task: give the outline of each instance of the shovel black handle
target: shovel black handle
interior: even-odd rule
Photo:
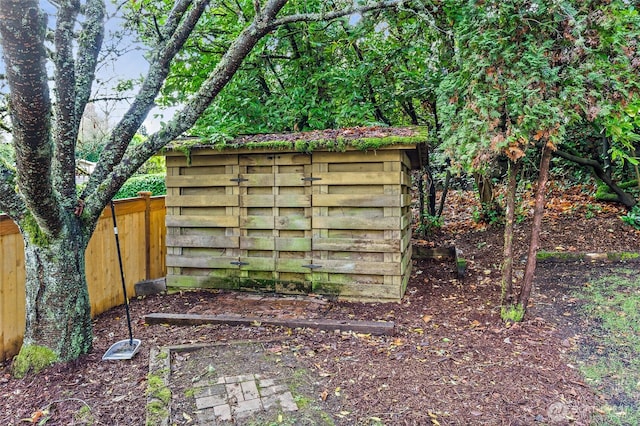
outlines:
[[[116,218],[114,204],[113,200],[111,200],[110,205],[112,216],[118,258],[123,291],[126,314],[129,336],[130,345],[133,346],[133,338],[131,322],[129,308],[129,303],[126,290],[125,278],[124,273],[118,231]]]

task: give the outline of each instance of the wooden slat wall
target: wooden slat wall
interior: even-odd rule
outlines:
[[[315,152],[310,155],[298,153],[242,151],[222,154],[208,149],[192,151],[190,166],[182,154],[176,152],[168,154],[167,201],[168,285],[179,287],[204,287],[265,290],[292,293],[313,291],[322,294],[337,294],[347,298],[399,300],[404,293],[411,267],[410,228],[411,223],[410,162],[406,150],[389,148],[373,152]]]
[[[143,196],[139,198],[115,201],[116,216],[128,294],[134,295],[134,283],[149,278],[159,278],[165,276],[165,214],[164,197],[154,197]],[[0,215],[0,359],[8,359],[17,353],[21,345],[25,319],[25,290],[24,249],[22,236],[14,222],[4,215]],[[122,288],[110,209],[108,207],[103,213],[86,251],[86,271],[93,316],[123,303]],[[147,217],[149,225],[144,225]]]
[[[410,190],[411,180],[407,164],[408,158],[403,150],[385,150],[369,155],[358,152],[337,153],[325,152],[314,154],[313,176],[322,178],[314,183],[313,194],[313,250],[314,263],[322,266],[313,273],[314,292],[323,294],[335,292],[342,297],[362,299],[401,299],[406,287],[406,278],[410,272],[410,249],[405,242],[410,234]]]

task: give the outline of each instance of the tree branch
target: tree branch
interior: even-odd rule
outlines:
[[[283,18],[277,19],[277,16],[288,0],[270,0],[261,6],[260,12],[233,42],[196,93],[181,111],[176,113],[166,126],[152,135],[142,144],[134,147],[118,146],[117,149],[126,149],[126,153],[120,154],[117,150],[106,148],[99,164],[107,158],[114,158],[106,163],[111,167],[94,171],[85,193],[91,193],[92,200],[88,200],[85,210],[91,215],[97,215],[105,204],[121,185],[148,159],[168,143],[192,127],[233,76],[259,40],[279,25],[302,20],[310,20],[333,19],[355,13],[361,13],[372,10],[399,5],[401,0],[379,2],[364,6],[346,8],[340,11],[323,14],[314,14],[292,15],[291,19]],[[152,67],[155,71],[150,71],[146,81],[162,83],[168,72],[168,63],[178,51],[170,50],[166,56],[156,55],[157,60],[152,62]],[[140,107],[132,107],[123,120],[138,120],[136,130],[148,112]],[[118,135],[118,130],[113,132],[111,145],[118,140],[131,140]],[[193,29],[195,20],[190,28],[181,24],[176,33]],[[142,91],[135,102],[143,100],[144,96]],[[155,98],[160,86],[152,93]],[[99,183],[102,191],[95,191]],[[165,64],[167,69],[161,68],[161,64]],[[151,106],[152,102],[143,104]]]
[[[397,7],[403,3],[403,0],[385,0],[374,3],[358,6],[352,5],[340,10],[331,12],[321,13],[296,14],[287,16],[274,20],[270,24],[270,28],[271,30],[283,25],[296,22],[309,21],[327,21],[354,14],[361,13],[365,13],[374,10]]]
[[[288,0],[270,0],[261,9],[261,14],[255,17],[251,24],[244,29],[234,41],[192,99],[181,111],[177,112],[164,128],[153,134],[143,143],[128,151],[125,157],[103,180],[102,187],[106,189],[95,193],[96,200],[88,205],[85,209],[91,214],[96,214],[98,208],[112,196],[121,184],[150,157],[168,143],[182,134],[194,125],[197,120],[238,70],[243,61],[260,39],[270,32],[270,23],[284,6]]]
[[[51,160],[53,152],[53,145],[51,137],[51,105],[46,67],[47,53],[44,47],[44,41],[46,30],[46,15],[39,9],[39,0],[24,0],[19,2],[12,0],[0,0],[0,36],[6,67],[5,69],[10,91],[9,98],[18,177],[17,182],[25,202],[44,232],[50,235],[57,235],[62,225],[61,214],[52,184],[52,169]]]
[[[55,179],[54,183],[65,199],[75,198],[75,188],[73,184],[75,180],[74,170],[75,160],[75,145],[80,120],[76,113],[76,84],[75,65],[73,60],[74,54],[74,28],[80,8],[79,1],[65,1],[59,6],[56,18],[56,28],[54,34],[54,41],[55,51],[53,57],[56,102],[54,108],[56,119],[55,131],[53,135],[56,147],[55,153],[57,163],[53,170]]]
[[[607,185],[617,196],[617,202],[619,202],[628,208],[633,207],[637,202],[634,197],[627,193],[615,184],[598,161],[573,155],[557,149],[554,153],[560,157],[583,166],[591,167],[595,175]]]
[[[122,159],[127,149],[128,145],[150,111],[155,105],[155,100],[169,73],[171,62],[185,43],[210,0],[194,0],[192,9],[186,10],[193,0],[182,0],[176,4],[162,30],[166,37],[153,54],[148,73],[144,80],[141,88],[130,107],[121,120],[117,123],[94,171],[89,180],[82,197],[86,200],[97,188],[102,181]],[[93,214],[100,214],[94,210]],[[95,205],[100,209],[103,207]]]
[[[85,7],[87,19],[83,26],[82,30],[83,36],[79,39],[78,54],[78,60],[76,64],[76,96],[75,113],[77,117],[81,118],[91,95],[91,90],[97,68],[99,55],[104,37],[104,20],[106,12],[103,0],[90,0]]]

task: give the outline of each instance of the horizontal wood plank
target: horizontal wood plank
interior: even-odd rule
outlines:
[[[218,324],[251,326],[257,324],[294,328],[311,328],[329,331],[339,330],[378,335],[393,335],[395,332],[395,323],[386,321],[370,321],[319,319],[298,319],[290,318],[286,319],[255,317],[242,317],[227,315],[208,315],[186,314],[156,313],[152,313],[144,316],[145,322],[150,325],[165,324],[181,326],[189,326],[207,324]]]
[[[313,194],[312,202],[314,207],[334,207],[338,206],[361,207],[404,207],[411,204],[411,196],[402,194],[398,195],[357,194]]]
[[[192,187],[217,187],[236,186],[239,184],[231,180],[238,178],[238,174],[209,174],[207,175],[167,175],[165,179],[166,187],[169,188]]]
[[[401,297],[399,286],[387,285],[365,284],[356,283],[337,286],[331,283],[314,282],[313,287],[313,291],[320,294],[328,294],[332,291],[341,298],[352,298],[360,300],[392,300],[399,301]]]
[[[313,229],[330,229],[379,230],[394,230],[399,228],[403,219],[399,217],[383,217],[369,218],[355,217],[333,216],[319,216],[313,218]]]
[[[249,250],[275,250],[275,242],[273,237],[252,237],[240,236],[240,249]]]
[[[315,185],[369,185],[373,184],[386,185],[399,185],[404,182],[403,175],[399,173],[359,172],[313,172],[313,178],[318,178],[321,180],[315,182]]]
[[[182,215],[180,216],[166,216],[166,226],[171,227],[177,227],[194,228],[203,227],[207,228],[230,227],[239,227],[239,216],[209,216],[187,215]]]
[[[190,235],[172,235],[170,234],[166,236],[166,243],[167,247],[199,247],[222,248],[239,248],[239,236],[212,236]]]
[[[312,245],[312,250],[340,251],[363,252],[397,252],[400,248],[400,240],[384,239],[385,240],[372,239],[362,239],[340,238],[321,238],[313,238]]]
[[[166,200],[166,207],[200,207],[219,206],[234,207],[239,206],[239,195],[218,195],[214,196],[208,195],[167,195]]]
[[[296,238],[290,238],[276,237],[275,242],[275,250],[280,251],[294,251],[298,252],[300,251],[305,252],[311,250],[311,238],[306,238],[302,237]]]
[[[314,259],[313,263],[321,267],[315,270],[324,273],[356,274],[387,275],[401,275],[401,266],[397,263],[375,262],[370,262],[346,259],[342,260],[324,259]]]
[[[275,218],[275,229],[280,230],[311,230],[311,217],[295,216],[279,216]]]
[[[204,268],[229,269],[237,268],[238,267],[233,265],[229,262],[237,261],[237,257],[225,257],[206,256],[208,257],[198,256],[172,255],[167,255],[166,260],[167,266],[172,267],[195,268],[206,269]]]

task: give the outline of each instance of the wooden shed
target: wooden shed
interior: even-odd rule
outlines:
[[[401,300],[411,271],[411,181],[410,170],[421,166],[426,152],[426,132],[418,128],[357,128],[342,130],[242,137],[221,145],[214,145],[191,139],[177,141],[167,149],[167,218],[167,285],[171,287],[214,288],[333,295],[348,299],[369,300]]]

